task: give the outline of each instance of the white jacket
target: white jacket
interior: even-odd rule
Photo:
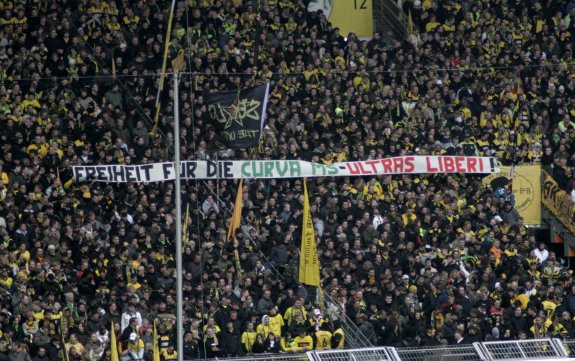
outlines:
[[[137,328],[139,329],[142,325],[142,317],[140,313],[141,312],[135,311],[134,313],[130,313],[127,311],[123,313],[122,312],[121,323],[121,327],[122,333],[125,329],[125,328],[129,326],[131,317],[135,317],[137,320]]]

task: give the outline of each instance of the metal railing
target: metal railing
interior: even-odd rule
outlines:
[[[286,353],[274,354],[269,354],[254,354],[237,357],[229,358],[218,358],[206,359],[206,361],[261,361],[265,360],[282,361],[309,361],[309,357],[305,353],[291,354]]]
[[[360,330],[353,320],[350,319],[346,313],[344,308],[337,302],[330,297],[322,288],[317,291],[322,293],[325,305],[325,309],[335,308],[338,315],[337,319],[341,321],[343,329],[345,333],[346,346],[352,348],[361,348],[372,347],[374,346]],[[328,318],[330,317],[328,314]]]
[[[313,351],[308,352],[307,356],[310,361],[383,361],[394,361],[394,356],[390,353],[391,349],[386,347],[378,347],[376,348],[369,348],[350,350],[335,350]]]
[[[490,360],[533,359],[540,359],[544,358],[548,359],[565,357],[567,355],[561,343],[556,339],[533,339],[531,340],[503,341],[496,341],[476,343],[475,346],[483,359]]]
[[[481,357],[474,346],[470,344],[464,345],[441,346],[423,347],[416,347],[394,348],[397,361],[398,360],[415,361],[475,361],[481,360]]]
[[[260,354],[231,358],[218,358],[209,360],[228,361],[250,361],[254,360],[283,361],[487,361],[510,360],[566,360],[570,353],[570,349],[575,346],[575,340],[564,341],[557,339],[531,339],[533,340],[476,342],[472,344],[429,347],[407,347],[403,348],[387,347],[375,347],[355,349],[316,350],[298,354],[285,353],[275,354]]]
[[[374,3],[374,13],[377,13],[378,22],[384,32],[382,35],[387,43],[391,43],[392,38],[399,40],[403,40],[407,34],[407,18],[402,9],[394,0],[379,0]]]

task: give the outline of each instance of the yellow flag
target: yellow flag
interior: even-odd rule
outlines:
[[[112,57],[112,74],[115,79],[116,76],[116,66],[115,59],[116,58]]]
[[[119,355],[117,345],[117,340],[116,340],[114,323],[112,320],[111,327],[110,337],[111,347],[111,361],[119,361]]]
[[[156,130],[158,123],[161,103],[160,100],[161,91],[163,90],[166,73],[166,69],[169,50],[171,32],[174,12],[175,5],[176,1],[174,0],[171,6],[170,11],[167,28],[165,42],[162,66],[160,81],[156,101],[156,110],[152,132]]]
[[[66,347],[64,336],[61,326],[60,328],[60,332],[62,348],[63,356],[63,361],[69,361],[69,355],[68,350]],[[113,359],[112,361],[114,361]]]
[[[520,70],[517,70],[516,77],[516,83],[517,91],[517,95],[521,95],[524,93],[523,90],[523,86],[522,81],[521,74]]]
[[[153,361],[160,361],[160,355],[158,341],[156,325],[156,321],[154,319],[153,338]]]
[[[233,212],[229,227],[227,238],[228,241],[232,240],[235,236],[235,232],[241,225],[242,204],[243,192],[243,177],[239,184]]]
[[[189,213],[190,203],[188,203],[186,209],[185,218],[183,228],[183,233],[182,237],[184,245],[185,246],[187,246],[189,243],[188,235],[189,217]]]
[[[177,57],[176,58],[172,60],[172,68],[174,72],[179,72],[183,69],[185,65],[184,52],[183,50],[180,50]]]
[[[412,17],[411,11],[410,9],[408,13],[407,26],[407,31],[409,35],[413,34],[414,32],[414,25]]]
[[[540,33],[543,29],[544,22],[545,21],[537,19],[539,20],[536,21],[536,33]]]
[[[319,286],[318,293],[318,302],[319,308],[322,312],[322,314],[325,310],[325,305],[324,290],[320,287]]]
[[[299,281],[300,283],[318,287],[320,286],[320,278],[319,263],[317,253],[313,221],[311,215],[306,179],[304,179],[304,196],[303,219],[303,226],[299,268]]]

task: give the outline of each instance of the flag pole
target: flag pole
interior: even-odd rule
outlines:
[[[182,270],[182,225],[181,219],[182,215],[181,206],[181,186],[180,167],[181,163],[180,158],[180,141],[179,118],[179,69],[174,68],[173,78],[174,84],[174,146],[175,166],[176,170],[175,181],[176,225],[176,292],[177,292],[176,313],[177,343],[177,361],[183,361],[183,293]]]

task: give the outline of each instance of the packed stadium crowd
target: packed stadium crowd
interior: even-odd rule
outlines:
[[[180,85],[182,159],[301,159],[325,164],[414,154],[495,156],[503,164],[541,164],[552,168],[555,179],[569,193],[573,187],[575,120],[575,66],[572,60],[575,2],[569,1],[468,0],[464,1],[404,0],[402,6],[414,25],[407,39],[385,42],[378,31],[369,40],[342,33],[320,12],[308,12],[306,0],[193,0],[176,2],[169,48],[170,61],[183,49],[186,64]],[[163,360],[175,360],[175,219],[173,182],[112,184],[73,182],[71,166],[83,164],[142,164],[173,159],[173,91],[168,81],[160,95],[161,110],[157,124],[153,122],[171,0],[40,0],[32,1],[0,0],[0,235],[0,361],[111,360],[110,328],[113,321],[122,360],[151,359],[155,323]],[[571,271],[525,224],[506,188],[496,190],[483,185],[478,174],[417,175],[308,179],[324,297],[298,283],[298,254],[301,240],[303,179],[244,180],[242,225],[232,242],[225,241],[238,183],[232,180],[184,181],[182,196],[187,213],[184,252],[184,358],[192,359],[345,347],[343,321],[350,319],[373,345],[410,346],[468,343],[475,341],[552,337],[575,338],[575,288]],[[211,92],[248,87],[270,81],[272,86],[261,147],[242,151],[229,151],[211,123],[204,97]]]

